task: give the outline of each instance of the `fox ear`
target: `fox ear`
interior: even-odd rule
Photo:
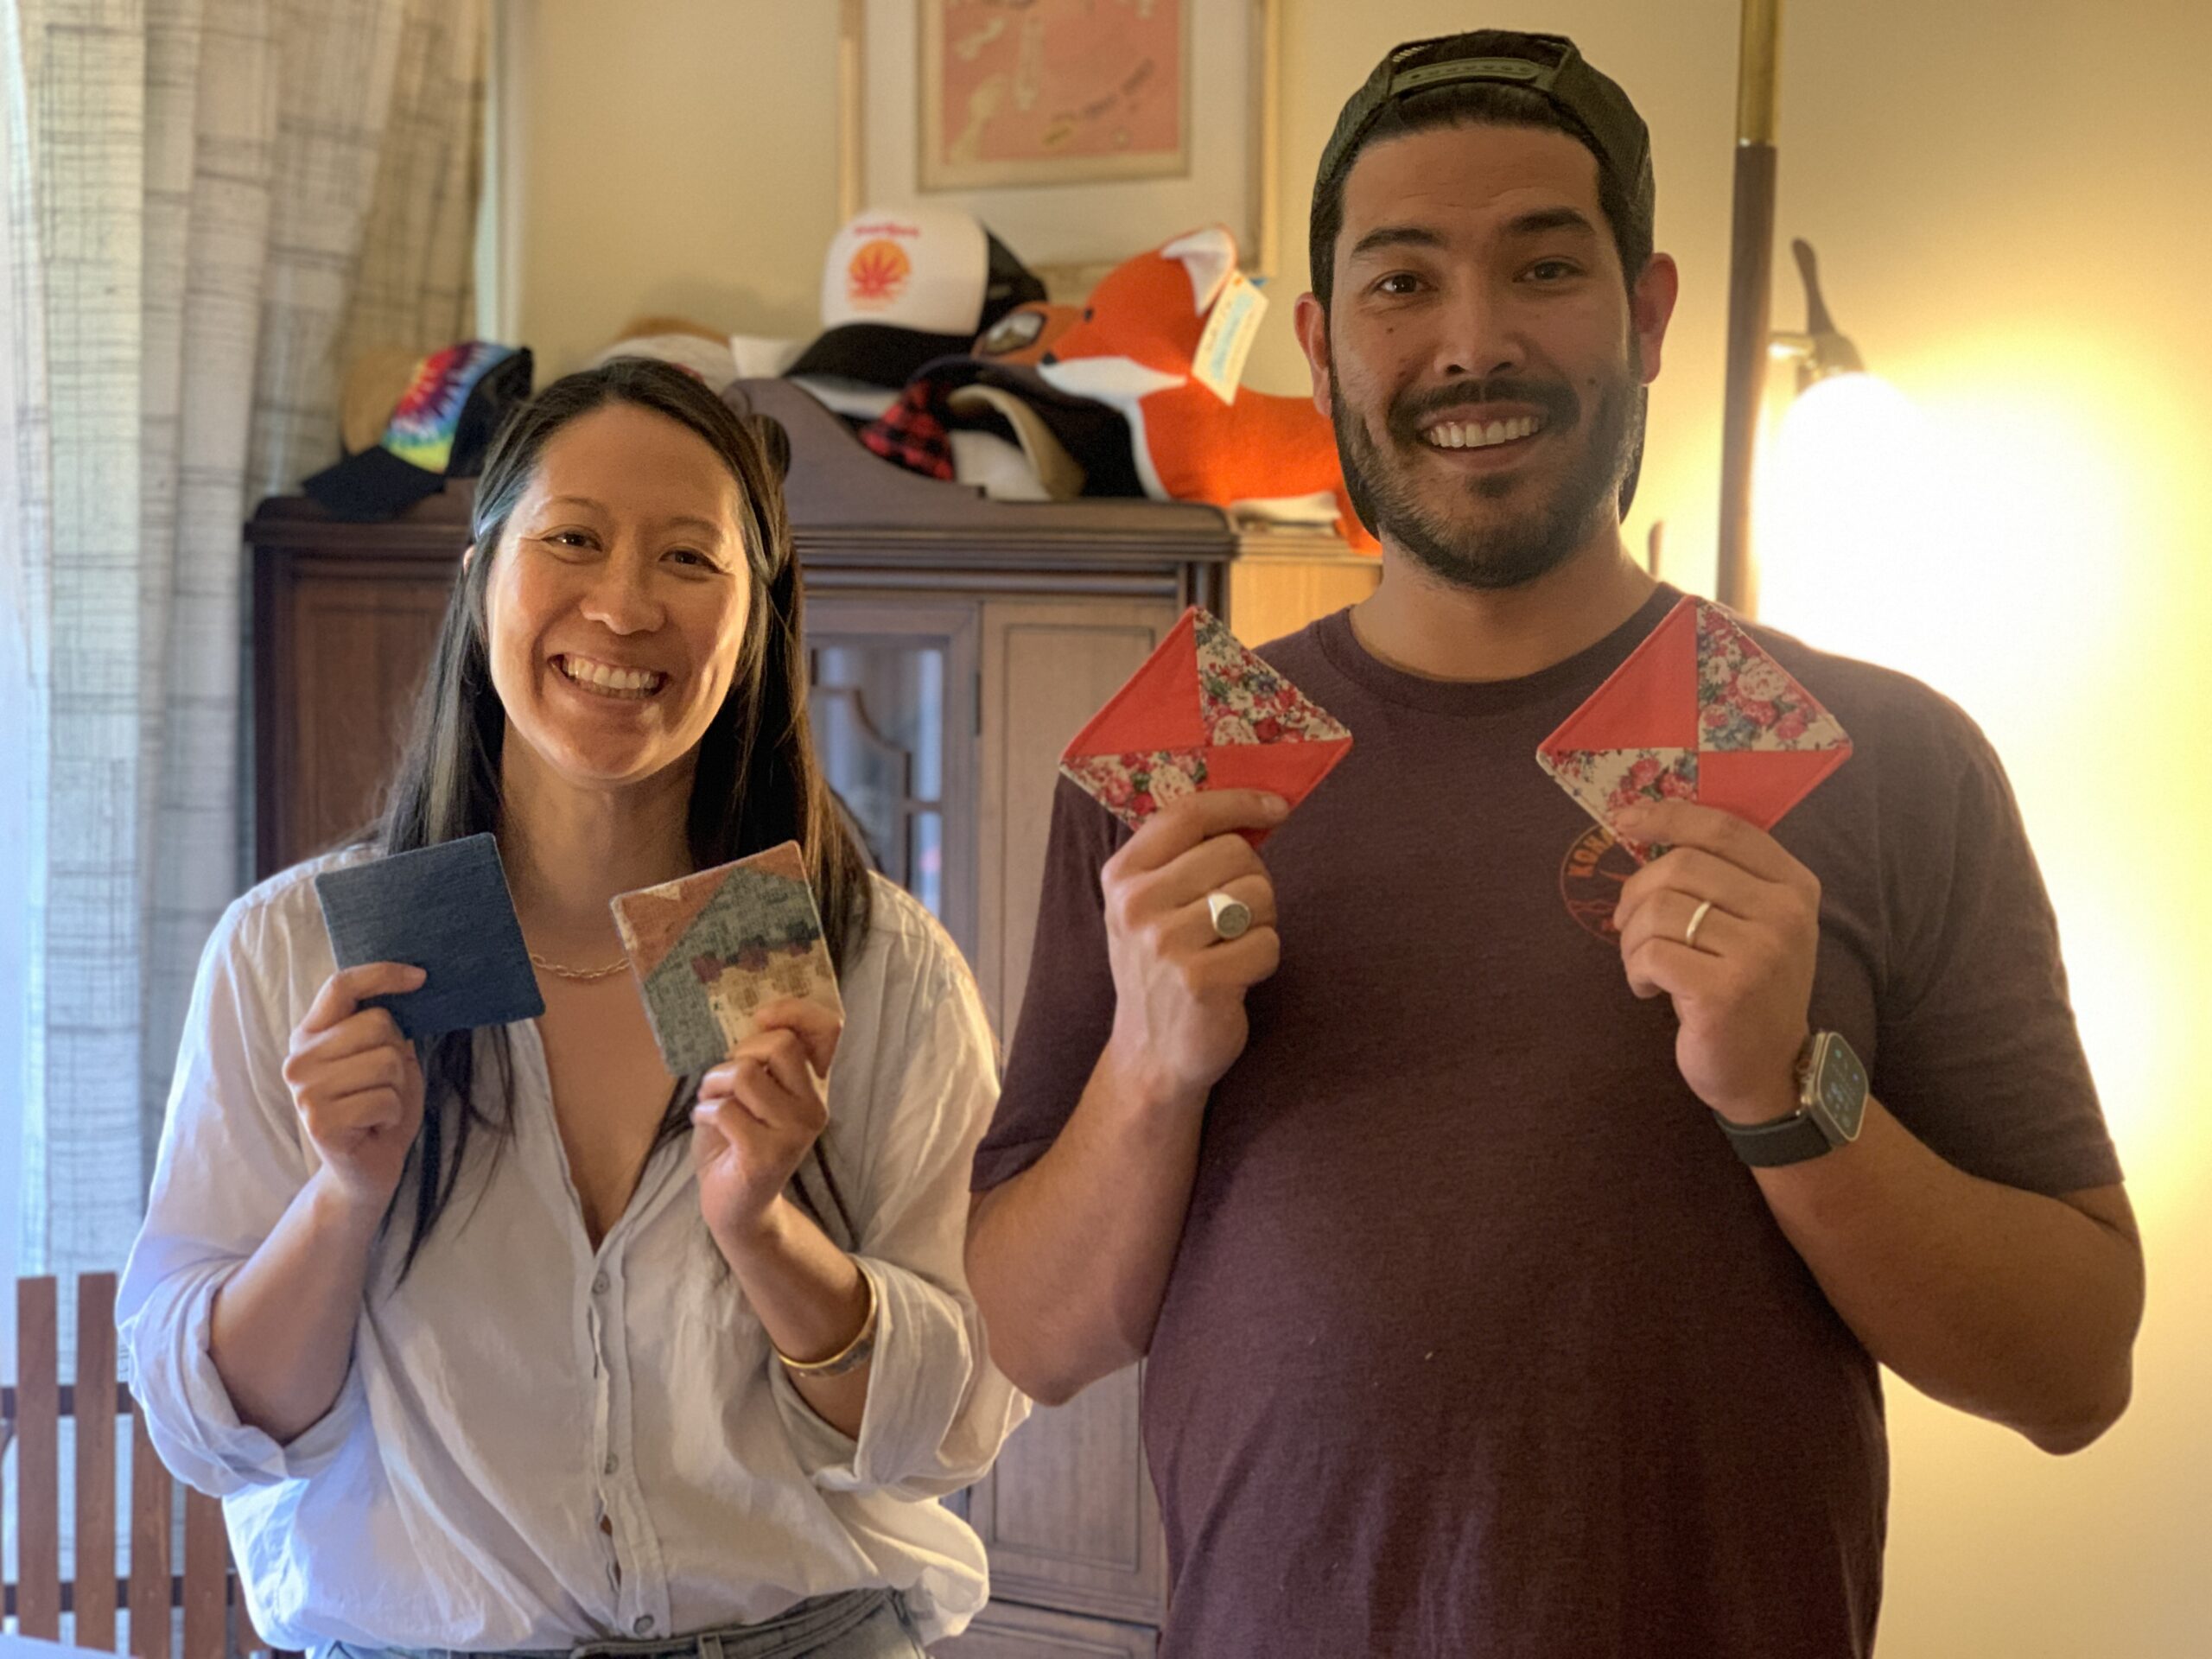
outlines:
[[[1192,283],[1195,312],[1203,315],[1211,308],[1237,265],[1237,250],[1234,238],[1227,229],[1217,224],[1181,236],[1160,249],[1161,257],[1182,262]]]

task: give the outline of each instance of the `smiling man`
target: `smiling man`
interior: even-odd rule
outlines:
[[[1752,631],[1855,738],[1854,757],[1771,832],[1677,801],[1627,828],[1673,850],[1640,868],[1542,773],[1536,745],[1616,671],[1679,599],[1626,556],[1619,531],[1678,283],[1674,262],[1655,252],[1647,131],[1624,93],[1557,37],[1487,31],[1400,48],[1348,105],[1320,163],[1300,330],[1358,506],[1383,543],[1378,591],[1263,654],[1355,732],[1351,755],[1292,818],[1262,797],[1228,791],[1177,801],[1130,836],[1069,785],[1058,799],[1034,965],[997,1117],[977,1156],[968,1265],[1000,1364],[1046,1402],[1146,1356],[1145,1438],[1167,1527],[1173,1585],[1163,1655],[1821,1659],[1871,1652],[1879,1598],[1887,1462],[1878,1365],[2054,1452],[2085,1446],[2125,1408],[2143,1285],[2139,1246],[2069,1006],[2053,918],[1999,760],[1965,715],[1912,680]],[[1218,938],[1209,894],[1244,901],[1251,930]]]

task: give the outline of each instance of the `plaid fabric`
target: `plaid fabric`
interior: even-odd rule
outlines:
[[[938,379],[919,376],[905,385],[899,400],[881,416],[860,429],[860,441],[874,454],[914,472],[951,482],[956,475],[949,435],[955,418],[947,404],[951,388]]]

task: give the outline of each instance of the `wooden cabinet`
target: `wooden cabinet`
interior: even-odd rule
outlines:
[[[1172,628],[1181,610],[1172,600],[1108,597],[1003,599],[982,606],[981,725],[977,842],[988,878],[972,962],[999,1031],[1011,1036],[1028,975],[1049,819],[1058,782],[1057,759],[1068,742]]]
[[[1004,505],[886,466],[802,392],[772,381],[744,384],[729,395],[782,420],[793,442],[787,497],[805,583],[817,752],[881,868],[924,899],[970,959],[1001,1040],[1011,1039],[1028,969],[1058,753],[1194,601],[1256,643],[1371,591],[1376,566],[1331,542],[1274,536],[1243,543],[1212,508],[1128,501]],[[256,579],[257,849],[268,874],[341,838],[372,816],[467,540],[468,489],[461,485],[388,524],[340,524],[298,497],[265,501],[248,527]],[[1065,1407],[1037,1411],[986,1479],[958,1499],[992,1555],[995,1602],[974,1630],[942,1649],[963,1659],[1047,1659],[1152,1654],[1166,1583],[1158,1507],[1142,1459],[1135,1370],[1099,1383]]]
[[[967,1516],[990,1552],[994,1600],[1039,1605],[1129,1623],[1156,1624],[1164,1608],[1166,1585],[1164,1543],[1156,1497],[1143,1461],[1138,1414],[1139,1370],[1133,1368],[1096,1382],[1063,1407],[1037,1409],[1029,1423],[1009,1441],[994,1471],[969,1491]]]
[[[1154,1659],[1159,1643],[1156,1626],[1111,1623],[1011,1603],[995,1592],[993,1601],[962,1636],[937,1644],[931,1650],[940,1659]]]
[[[266,876],[348,837],[378,810],[379,792],[400,751],[412,702],[428,666],[467,535],[467,492],[433,497],[401,521],[372,526],[333,522],[304,498],[271,498],[248,524],[254,580],[254,824],[257,875]]]

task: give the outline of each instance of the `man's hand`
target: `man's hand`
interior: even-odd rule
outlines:
[[[802,1160],[829,1122],[826,1079],[842,1027],[836,1014],[811,1001],[788,998],[760,1010],[755,1032],[733,1051],[729,1060],[705,1073],[692,1114],[702,1217],[727,1260],[753,1249],[771,1230],[773,1211]]]
[[[1236,830],[1278,826],[1289,809],[1281,798],[1255,791],[1229,790],[1182,796],[1160,810],[1105,865],[1101,877],[1116,1008],[1108,1054],[1154,1098],[1198,1103],[1243,1052],[1249,1036],[1244,994],[1276,970],[1280,951],[1274,893],[1257,850]],[[1245,904],[1253,917],[1249,931],[1233,942],[1217,937],[1206,899],[1217,890]]]
[[[1816,956],[1821,889],[1817,879],[1766,833],[1718,809],[1669,800],[1620,815],[1623,832],[1671,849],[1624,883],[1615,916],[1630,986],[1640,998],[1669,995],[1678,1017],[1677,1065],[1690,1088],[1713,1109],[1740,1124],[1773,1121],[1797,1109],[1795,1065],[1807,1033]],[[1684,939],[1700,906],[1710,900],[1690,944]]]

